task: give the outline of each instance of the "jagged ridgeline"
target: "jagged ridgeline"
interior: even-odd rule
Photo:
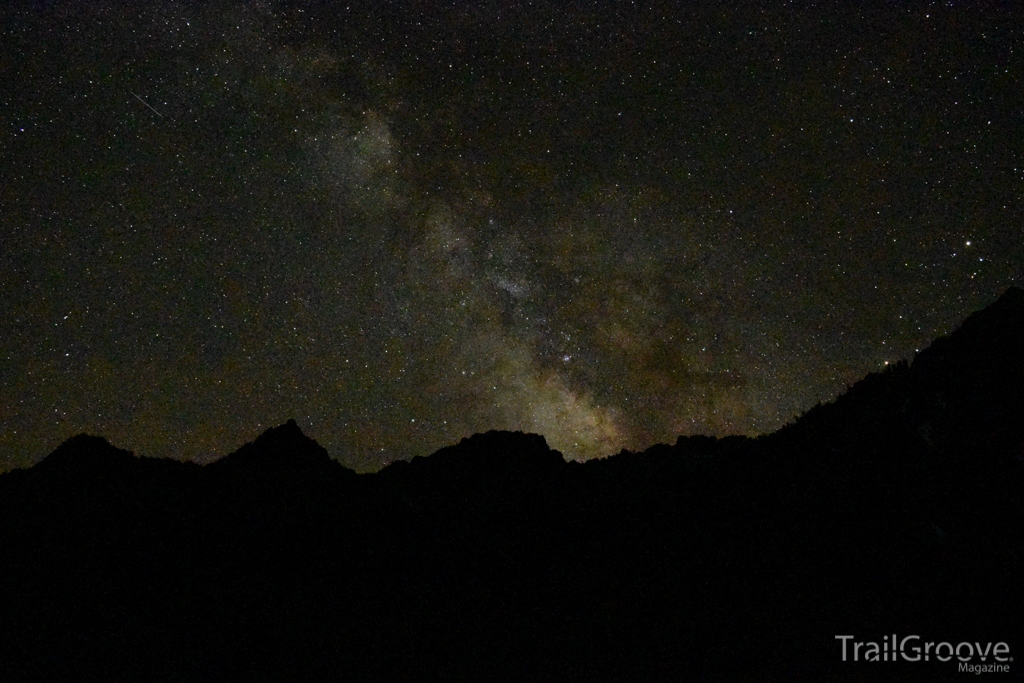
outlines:
[[[813,409],[783,430],[758,439],[695,437],[598,461],[568,463],[538,435],[491,432],[368,476],[351,473],[290,421],[210,466],[135,457],[97,437],[74,436],[34,468],[0,475],[0,673],[5,680],[465,680],[469,681],[938,680],[963,676],[957,662],[889,660],[888,638],[1006,644],[1011,656],[1021,651],[1024,449],[1024,291],[1013,289],[913,360],[865,378],[833,403]],[[886,645],[878,662],[841,660],[841,634]]]

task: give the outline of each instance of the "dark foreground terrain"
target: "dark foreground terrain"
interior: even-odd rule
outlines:
[[[1006,643],[1009,672],[986,674],[986,680],[1020,680],[1024,605],[1024,488],[1024,291],[1014,289],[907,364],[867,377],[830,405],[819,406],[777,433],[757,439],[695,437],[586,464],[567,463],[537,435],[492,432],[372,475],[357,475],[337,463],[291,421],[209,466],[138,458],[93,436],[74,436],[35,468],[0,475],[0,673],[5,680],[294,680],[415,681],[966,680],[956,661],[843,661],[839,635],[854,635],[852,642],[920,635],[920,643]]]

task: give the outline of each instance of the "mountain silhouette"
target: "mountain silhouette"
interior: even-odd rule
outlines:
[[[35,467],[0,475],[0,636],[3,680],[504,680],[515,681],[842,680],[943,680],[961,677],[957,661],[842,661],[838,634],[866,642],[918,634],[923,642],[1006,643],[1012,655],[1020,651],[1024,552],[1024,291],[1014,288],[912,359],[868,376],[828,405],[817,406],[775,433],[754,439],[694,437],[585,463],[567,462],[538,435],[504,432],[480,433],[430,455],[361,476],[343,467],[291,420],[209,466],[138,457],[94,436],[75,435]]]

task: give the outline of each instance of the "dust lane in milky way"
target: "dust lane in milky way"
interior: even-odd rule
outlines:
[[[430,451],[478,431],[513,428],[540,433],[571,459],[593,457],[695,434],[768,432],[888,361],[907,357],[1022,278],[1024,162],[1021,10],[992,4],[868,3],[832,8],[600,5],[573,3],[217,3],[12,3],[2,11],[0,132],[0,294],[0,468],[29,465],[73,433],[89,431],[142,454],[210,460],[291,417],[346,464],[363,470]]]

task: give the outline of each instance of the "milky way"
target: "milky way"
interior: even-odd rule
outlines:
[[[88,430],[145,455],[210,460],[292,417],[341,461],[362,470],[431,451],[488,428],[538,432],[569,458],[587,458],[674,440],[679,434],[767,433],[887,362],[907,357],[1022,278],[1024,153],[1021,11],[987,3],[853,3],[856,7],[811,8],[627,3],[328,3],[14,3],[4,8],[0,53],[0,293],[0,463],[4,469],[36,462],[69,435]]]

